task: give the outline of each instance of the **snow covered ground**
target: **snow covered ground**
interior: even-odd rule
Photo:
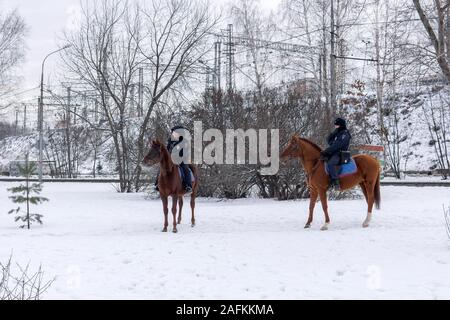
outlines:
[[[6,214],[9,209],[14,207],[7,197],[6,188],[16,184],[0,182],[0,260],[5,261],[13,251],[14,260],[23,264],[31,260],[33,267],[41,263],[48,277],[56,276],[56,280],[44,298],[69,299],[279,299],[346,299],[409,299],[413,298],[436,299],[450,299],[450,244],[444,228],[442,204],[450,205],[450,188],[382,187],[382,210],[375,212],[372,227],[362,230],[361,224],[365,216],[365,205],[362,200],[330,202],[331,228],[327,233],[319,231],[323,218],[320,206],[316,210],[316,220],[312,229],[304,231],[308,201],[279,202],[270,200],[250,199],[231,201],[199,199],[197,209],[197,227],[189,227],[189,209],[185,208],[184,221],[177,234],[160,233],[163,224],[160,200],[150,200],[143,194],[118,194],[109,184],[46,184],[44,195],[50,198],[50,202],[40,207],[38,211],[44,214],[44,226],[36,226],[31,231],[18,229],[11,216]]]

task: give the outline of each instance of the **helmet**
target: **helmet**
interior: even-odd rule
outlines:
[[[342,118],[337,118],[334,123],[334,124],[345,128],[346,126],[346,120],[345,120]]]
[[[181,125],[178,125],[176,126],[172,128],[171,127],[171,132],[173,132],[177,130],[187,130],[186,128]]]

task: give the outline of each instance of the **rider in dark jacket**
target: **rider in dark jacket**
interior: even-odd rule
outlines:
[[[337,118],[335,122],[335,129],[327,138],[327,140],[329,147],[321,153],[323,158],[327,159],[327,166],[328,172],[330,176],[331,182],[331,186],[338,190],[340,189],[339,178],[336,166],[340,165],[342,151],[348,151],[351,139],[351,135],[347,128],[345,120],[341,118]]]
[[[177,146],[183,141],[183,136],[180,136],[175,130],[187,130],[182,126],[176,126],[171,129],[171,135],[169,139],[168,137],[167,144],[167,149],[170,154],[172,154],[173,149],[178,150]],[[189,166],[183,162],[178,166],[182,169],[183,173],[182,180],[183,186],[186,192],[192,192],[192,183],[190,171]],[[180,148],[179,152],[179,156],[183,158],[183,149]],[[158,189],[158,175],[155,184],[157,191]]]

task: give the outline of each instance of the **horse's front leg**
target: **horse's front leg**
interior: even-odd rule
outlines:
[[[177,210],[178,196],[173,196],[172,199],[172,206],[173,224],[173,233],[177,233]]]
[[[180,195],[179,199],[178,218],[177,224],[181,224],[182,218],[182,212],[184,200],[182,195],[181,197]]]
[[[309,211],[309,215],[308,220],[305,226],[305,230],[306,229],[310,228],[313,221],[313,214],[314,210],[318,197],[318,190],[312,187],[310,189],[310,198]]]
[[[164,226],[162,232],[167,232],[168,224],[168,210],[169,212],[168,205],[168,197],[166,196],[161,196],[162,203],[163,203],[164,221]]]
[[[330,219],[328,214],[328,210],[327,197],[326,190],[319,190],[319,195],[322,206],[324,212],[325,218],[325,222],[321,229],[323,231],[328,230],[329,225],[330,223]]]

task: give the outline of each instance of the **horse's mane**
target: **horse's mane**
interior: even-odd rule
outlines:
[[[164,147],[165,149],[165,145],[158,139],[155,140],[154,141],[153,139],[152,144],[159,147]]]
[[[304,142],[305,142],[310,145],[319,152],[323,151],[322,150],[322,148],[321,148],[315,143],[305,138],[303,138],[299,137],[300,140]]]
[[[154,140],[153,139],[152,144],[153,146],[157,146],[157,147],[161,148],[164,153],[168,153],[168,151],[164,143],[163,143],[158,139]]]

